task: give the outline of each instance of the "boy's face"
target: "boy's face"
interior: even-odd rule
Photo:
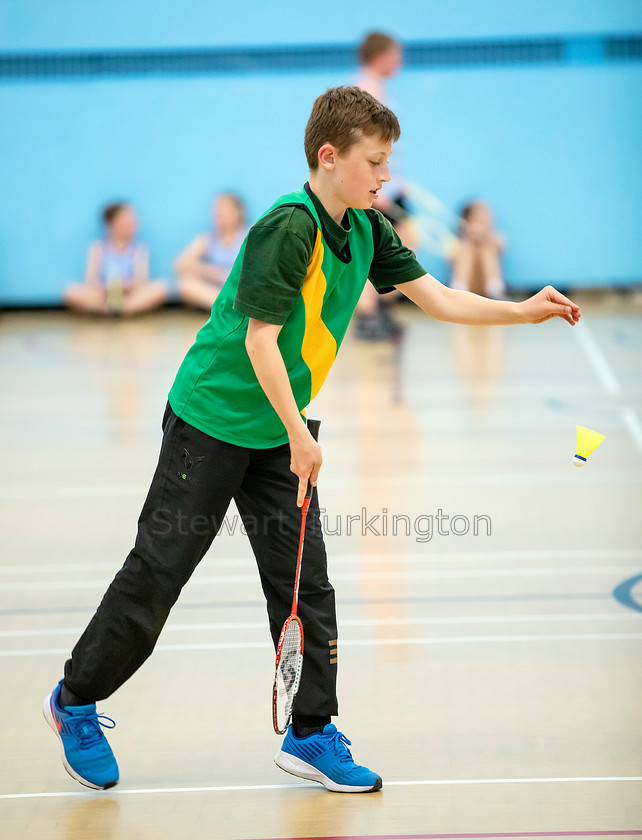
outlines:
[[[366,136],[352,145],[343,155],[336,154],[334,161],[334,185],[337,199],[348,207],[359,209],[369,209],[376,198],[383,183],[391,180],[387,161],[391,153],[392,141],[383,141],[379,136]]]

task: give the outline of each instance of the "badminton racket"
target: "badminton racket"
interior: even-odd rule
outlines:
[[[299,589],[306,520],[313,489],[309,481],[301,510],[301,525],[291,613],[284,623],[277,646],[272,706],[274,731],[278,734],[285,733],[290,723],[294,701],[299,687],[303,662],[304,637],[302,624],[297,614]],[[308,428],[314,439],[318,440],[320,421],[307,420]]]

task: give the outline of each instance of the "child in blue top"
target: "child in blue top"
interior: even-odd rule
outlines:
[[[174,266],[177,276],[180,297],[186,304],[210,311],[212,306],[231,270],[247,233],[245,205],[236,193],[225,192],[218,195],[212,205],[212,223],[210,232],[196,236],[176,259]]]
[[[92,243],[88,252],[84,284],[69,284],[64,291],[65,303],[72,309],[86,313],[116,316],[132,316],[153,310],[161,306],[167,298],[167,284],[161,280],[150,280],[148,249],[137,240],[138,222],[133,206],[125,202],[116,202],[106,206],[102,212],[104,231],[103,239]]]

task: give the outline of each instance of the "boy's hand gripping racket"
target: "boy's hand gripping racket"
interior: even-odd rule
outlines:
[[[275,678],[273,688],[273,726],[276,734],[284,734],[290,723],[293,705],[299,686],[303,662],[304,641],[302,624],[297,614],[299,586],[306,520],[313,489],[309,482],[301,509],[301,526],[291,614],[284,623],[278,643],[276,655]],[[314,439],[318,440],[320,421],[307,420],[308,428]]]

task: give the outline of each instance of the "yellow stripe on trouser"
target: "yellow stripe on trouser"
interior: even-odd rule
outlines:
[[[311,400],[318,393],[335,359],[337,351],[336,341],[321,318],[321,313],[326,287],[326,279],[322,270],[323,254],[324,250],[320,231],[318,230],[313,252],[302,288],[302,293],[305,309],[305,330],[301,350],[301,355],[311,374]]]
[[[330,664],[336,664],[338,661],[338,649],[337,647],[338,643],[338,639],[328,641],[330,649]]]

